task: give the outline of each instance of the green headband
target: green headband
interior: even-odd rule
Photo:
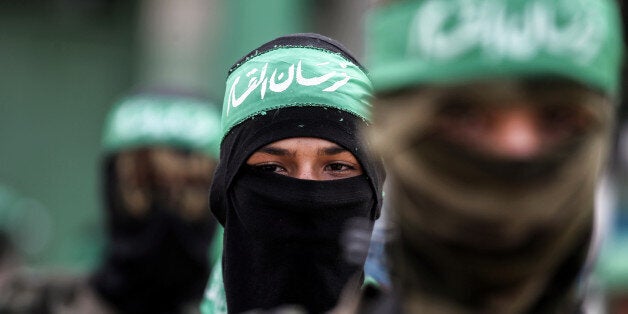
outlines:
[[[403,0],[388,6],[383,6],[370,14],[367,24],[367,59],[376,91],[389,91],[427,83],[439,83],[462,82],[475,79],[498,77],[552,75],[569,78],[614,96],[618,92],[620,64],[622,56],[622,47],[620,23],[616,6],[612,0],[433,0],[411,1]]]
[[[185,148],[203,153],[213,158],[218,158],[219,154],[220,130],[220,120],[218,110],[214,109],[212,105],[197,99],[174,96],[152,95],[141,95],[124,99],[115,105],[107,117],[104,128],[103,145],[105,151],[109,153],[132,148],[154,145],[164,145]]]
[[[252,57],[235,69],[227,78],[225,98],[223,102],[222,123],[223,138],[236,125],[256,115],[265,114],[267,111],[285,107],[310,106],[332,107],[352,113],[366,120],[370,120],[370,98],[372,94],[372,88],[369,78],[359,67],[339,54],[317,48],[297,47],[280,47]]]

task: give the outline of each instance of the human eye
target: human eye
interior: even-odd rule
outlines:
[[[341,163],[331,163],[326,166],[326,170],[337,172],[338,172],[356,169],[352,166],[347,164]]]
[[[277,164],[271,163],[262,163],[264,164],[260,164],[252,165],[254,169],[264,172],[272,172],[276,173],[283,174],[287,173],[287,170],[283,167]]]
[[[331,162],[324,167],[324,171],[328,173],[330,176],[338,178],[345,178],[355,176],[360,174],[362,172],[358,168],[358,166],[345,162]]]
[[[445,123],[448,127],[453,125],[464,126],[479,126],[485,123],[487,118],[484,107],[482,106],[480,101],[472,97],[467,98],[456,95],[454,96],[444,97],[438,100],[438,104],[439,104],[436,117],[440,123]]]
[[[568,135],[581,132],[587,130],[593,123],[593,118],[586,110],[578,106],[573,105],[569,106],[562,104],[554,104],[543,106],[539,109],[540,122],[542,127],[547,130]]]

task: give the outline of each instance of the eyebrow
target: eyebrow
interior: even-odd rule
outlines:
[[[266,146],[259,149],[258,152],[264,153],[276,156],[295,156],[296,152],[281,148],[274,147],[270,146]],[[338,146],[332,146],[320,149],[317,153],[319,156],[334,155],[339,154],[344,152],[348,152],[348,150],[342,147]]]
[[[257,151],[264,153],[277,156],[295,156],[296,152],[285,149],[267,146],[261,148]]]
[[[319,156],[328,155],[334,155],[339,154],[344,152],[348,152],[348,150],[342,147],[338,146],[333,146],[331,147],[327,147],[319,150],[318,153]]]

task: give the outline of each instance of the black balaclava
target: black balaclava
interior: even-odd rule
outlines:
[[[314,104],[271,110],[248,119],[231,129],[222,142],[220,159],[210,191],[210,208],[224,227],[223,276],[229,313],[237,313],[254,309],[270,309],[289,304],[301,306],[310,313],[320,313],[331,309],[336,303],[344,286],[351,280],[359,280],[362,274],[363,262],[356,264],[345,261],[340,251],[341,234],[346,224],[354,219],[363,219],[372,223],[378,217],[381,204],[381,191],[384,175],[381,162],[367,155],[367,144],[359,138],[359,129],[368,126],[366,121],[346,111]],[[246,164],[246,160],[258,149],[273,142],[293,137],[313,137],[331,141],[349,150],[359,161],[364,171],[362,175],[345,179],[325,181],[302,180],[276,174],[257,171]],[[255,50],[257,54],[278,45],[311,46],[341,54],[358,64],[341,46],[329,39],[317,34],[287,36],[274,40]]]
[[[221,158],[210,194],[210,205],[219,220],[225,227],[223,270],[227,301],[229,311],[235,313],[257,308],[267,309],[286,304],[296,304],[304,307],[308,312],[317,313],[328,310],[335,305],[342,289],[352,276],[362,271],[363,262],[357,265],[344,262],[340,249],[340,239],[344,226],[350,219],[359,217],[373,221],[378,214],[383,176],[380,164],[368,157],[357,137],[357,130],[364,122],[351,114],[335,109],[309,107],[279,109],[266,115],[247,121],[233,129],[223,142]],[[315,137],[332,141],[354,153],[364,169],[364,175],[339,180],[317,181],[296,179],[272,173],[259,172],[246,165],[246,160],[253,152],[267,144],[290,137]]]
[[[202,204],[188,204],[191,194],[200,193],[209,186],[209,181],[192,184],[188,182],[184,190],[175,190],[171,182],[159,176],[157,168],[178,167],[171,163],[172,155],[163,154],[165,148],[146,148],[114,154],[106,158],[104,164],[104,197],[108,226],[108,241],[103,264],[93,276],[91,282],[100,296],[121,313],[179,313],[197,305],[201,298],[209,272],[208,247],[216,223],[206,211],[192,212],[185,207],[207,206]],[[143,183],[132,182],[120,177],[120,167],[135,167],[134,172]],[[144,197],[132,200],[137,195],[130,193],[126,200],[120,189],[137,189]],[[189,156],[190,152],[170,150],[177,154],[183,154],[181,158],[206,158],[199,156]],[[176,172],[183,169],[181,163],[178,169],[170,169],[170,175],[177,176]],[[189,169],[197,160],[184,165]]]

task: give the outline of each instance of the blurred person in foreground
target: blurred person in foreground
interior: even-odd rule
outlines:
[[[216,161],[220,131],[219,111],[204,99],[180,93],[160,92],[147,92],[132,95],[123,99],[112,108],[105,122],[103,141],[104,152],[102,173],[103,203],[107,227],[107,241],[102,263],[94,273],[88,276],[65,277],[54,274],[13,283],[14,290],[0,307],[2,313],[196,313],[209,272],[208,250],[215,223],[208,210],[208,191]]]
[[[383,3],[368,17],[367,56],[376,93],[373,127],[366,132],[376,152],[383,157],[390,175],[390,209],[398,232],[389,249],[393,292],[387,295],[367,289],[359,302],[344,304],[360,313],[578,313],[587,275],[581,272],[588,254],[594,222],[594,191],[607,156],[617,100],[622,43],[616,4],[609,0],[537,0],[533,1],[395,0]]]
[[[369,239],[372,226],[380,211],[384,176],[381,161],[368,155],[368,143],[358,136],[360,129],[369,126],[371,83],[360,64],[340,43],[318,34],[294,34],[277,38],[253,50],[234,65],[228,72],[222,119],[223,135],[220,158],[210,192],[210,208],[224,229],[222,271],[228,313],[239,313],[252,310],[272,310],[285,305],[294,305],[310,313],[322,313],[334,307],[344,286],[349,282],[362,283],[363,267],[366,254],[346,259],[341,242],[345,228],[353,223],[365,225]],[[212,280],[207,292],[220,291],[221,281]],[[203,311],[218,311],[207,305]]]

